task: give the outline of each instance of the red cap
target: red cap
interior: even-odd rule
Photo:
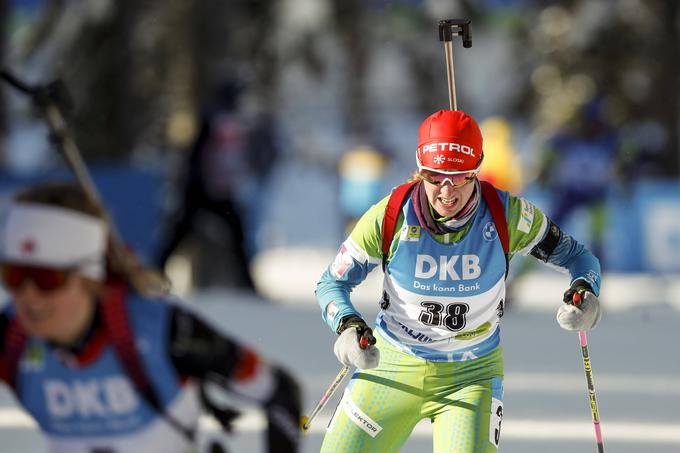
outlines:
[[[475,120],[463,111],[440,110],[431,115],[420,125],[419,132],[417,154],[418,167],[444,173],[461,172],[475,170],[480,166],[483,154],[481,132]]]

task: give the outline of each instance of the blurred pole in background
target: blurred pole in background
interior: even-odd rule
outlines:
[[[374,44],[370,31],[370,25],[366,16],[364,2],[360,0],[332,0],[334,26],[343,51],[341,58],[345,62],[343,70],[345,86],[342,98],[342,105],[344,125],[348,134],[365,137],[371,134],[371,118],[365,83],[370,54]]]
[[[680,104],[680,68],[678,64],[680,53],[678,14],[679,6],[676,0],[662,0],[659,13],[662,19],[662,29],[660,46],[657,51],[662,67],[658,74],[658,83],[653,84],[654,92],[652,102],[658,110],[661,121],[668,134],[668,138],[665,156],[665,167],[668,172],[668,176],[676,178],[680,176],[680,139],[678,129],[680,125],[680,116],[679,112]]]
[[[187,149],[197,134],[197,115],[198,107],[196,101],[197,90],[199,85],[196,68],[197,63],[196,58],[197,49],[202,44],[195,39],[194,30],[194,18],[197,11],[196,2],[184,0],[166,0],[166,11],[167,23],[163,31],[163,54],[168,63],[165,93],[165,113],[167,117],[165,137],[169,150],[180,150]]]
[[[6,57],[7,34],[8,12],[7,0],[0,0],[0,61],[4,62]],[[7,103],[4,89],[0,89],[0,137],[4,137],[7,132],[7,119],[6,117],[7,113]],[[6,151],[2,145],[0,145],[0,166],[1,168],[4,157]]]

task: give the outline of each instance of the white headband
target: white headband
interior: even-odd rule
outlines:
[[[81,275],[97,280],[102,280],[105,275],[104,267],[108,230],[104,221],[95,217],[69,209],[36,203],[16,202],[10,204],[1,224],[0,235],[0,257],[3,262],[61,268],[75,268]]]

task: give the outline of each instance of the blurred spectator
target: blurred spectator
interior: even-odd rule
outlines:
[[[480,125],[484,138],[485,161],[480,174],[480,178],[490,182],[496,187],[509,192],[515,196],[522,192],[522,177],[521,168],[516,151],[512,144],[512,129],[506,118],[495,116],[484,120]]]
[[[604,102],[596,97],[582,106],[573,120],[547,142],[542,166],[539,178],[549,191],[552,197],[553,207],[550,217],[557,224],[564,224],[568,217],[579,208],[586,208],[590,213],[591,218],[589,235],[591,251],[603,261],[603,240],[606,218],[605,201],[617,177],[616,167],[621,145],[620,137],[606,120],[604,113]]]
[[[339,181],[340,185],[339,192],[341,213],[343,222],[342,238],[346,237],[352,230],[359,217],[372,205],[380,200],[382,195],[387,156],[374,146],[361,145],[350,149],[342,155],[338,164]]]
[[[271,118],[265,114],[255,118],[245,114],[239,103],[244,87],[236,81],[228,81],[222,86],[215,100],[216,105],[203,115],[198,136],[180,170],[185,172],[181,201],[169,215],[165,228],[165,234],[158,248],[156,263],[162,269],[184,239],[191,234],[200,237],[209,220],[201,215],[207,213],[218,219],[220,242],[219,264],[210,255],[215,253],[214,245],[199,246],[198,256],[194,257],[192,264],[208,261],[205,271],[222,264],[227,274],[216,277],[217,282],[207,282],[249,290],[255,290],[249,269],[250,257],[254,254],[256,240],[253,236],[257,230],[257,216],[250,213],[262,209],[262,189],[279,155]]]
[[[624,138],[621,159],[621,179],[627,182],[620,187],[627,192],[633,189],[641,180],[657,180],[661,178],[668,178],[672,173],[672,169],[665,165],[664,156],[664,150],[668,145],[668,131],[657,120],[646,119],[627,125],[622,134]]]

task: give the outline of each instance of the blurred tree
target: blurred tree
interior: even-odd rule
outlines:
[[[596,92],[602,94],[609,106],[608,119],[617,127],[651,121],[662,124],[667,134],[663,152],[663,167],[656,171],[674,177],[680,176],[678,90],[679,70],[676,63],[679,55],[678,28],[678,3],[672,0],[634,0],[623,2],[573,0],[561,2],[551,2],[534,10],[526,17],[520,35],[526,35],[530,46],[524,47],[517,61],[532,73],[523,92],[518,93],[518,108],[533,112],[535,128],[540,136],[547,137],[571,119],[578,108],[590,100]]]
[[[227,2],[197,2],[193,25],[195,58],[197,74],[198,105],[210,104],[210,98],[224,82],[226,78],[237,76],[245,80],[257,96],[256,103],[266,110],[275,109],[276,95],[280,73],[280,53],[277,44],[277,35],[279,27],[280,3],[263,0],[234,0]]]
[[[665,158],[665,167],[669,172],[669,176],[680,177],[680,140],[678,132],[680,121],[679,105],[680,71],[677,63],[680,56],[679,29],[678,15],[679,5],[675,0],[665,0],[658,5],[663,24],[661,28],[663,32],[656,35],[660,45],[654,47],[656,51],[657,61],[662,62],[656,69],[652,80],[659,79],[659,84],[652,83],[652,93],[649,103],[658,107],[658,118],[663,125],[668,134],[668,138],[664,152]]]
[[[86,157],[109,159],[129,155],[152,128],[160,96],[159,88],[163,86],[159,81],[164,73],[158,57],[158,43],[153,38],[156,23],[149,19],[157,12],[152,0],[123,0],[114,2],[105,0],[98,2],[53,2],[43,12],[44,18],[36,29],[25,57],[24,65],[40,68],[39,82],[54,78],[62,78],[71,92],[76,107],[69,118],[74,134]]]
[[[331,16],[334,22],[335,30],[342,46],[343,51],[345,84],[346,88],[342,97],[344,101],[344,112],[345,126],[350,134],[366,137],[371,134],[369,99],[366,90],[366,78],[369,61],[371,56],[372,42],[369,23],[365,13],[365,7],[362,0],[332,0],[333,10]]]
[[[514,111],[533,116],[535,130],[545,138],[562,125],[596,92],[602,93],[612,107],[611,120],[618,126],[652,121],[661,124],[667,133],[662,162],[669,175],[680,176],[678,90],[678,2],[671,0],[586,1],[574,0],[536,2],[529,0],[497,1],[428,2],[421,0],[322,0],[313,4],[298,0],[234,0],[227,2],[203,2],[195,0],[102,0],[87,2],[52,0],[45,3],[44,17],[26,46],[27,59],[41,59],[42,79],[60,75],[71,89],[77,108],[72,119],[76,135],[88,157],[111,158],[162,147],[178,147],[195,133],[197,106],[206,105],[225,75],[245,75],[258,108],[276,111],[282,66],[304,62],[303,68],[318,75],[337,60],[329,46],[340,44],[347,73],[341,89],[346,127],[350,132],[371,128],[372,93],[367,93],[366,81],[378,46],[395,46],[414,86],[411,103],[424,113],[441,107],[446,98],[442,52],[436,44],[436,20],[446,17],[470,17],[473,21],[473,37],[487,26],[505,30],[513,42],[514,70],[526,74],[524,85],[516,88]],[[474,100],[467,101],[461,88],[462,104],[474,110]]]
[[[5,51],[7,39],[7,35],[8,9],[6,0],[0,0],[0,61],[5,61],[6,51]],[[0,135],[4,135],[6,130],[6,114],[7,116],[6,107],[5,94],[4,90],[0,90],[0,113]]]
[[[69,2],[54,0],[45,4],[42,15],[24,46],[22,64],[40,68],[39,82],[58,77],[63,79],[71,91],[76,107],[70,118],[74,133],[87,158],[114,159],[165,148],[183,149],[195,136],[199,105],[204,105],[226,76],[245,73],[263,105],[270,109],[274,101],[279,76],[276,37],[278,3],[259,0],[242,0],[227,2],[200,2],[192,0],[130,0],[86,2]]]

